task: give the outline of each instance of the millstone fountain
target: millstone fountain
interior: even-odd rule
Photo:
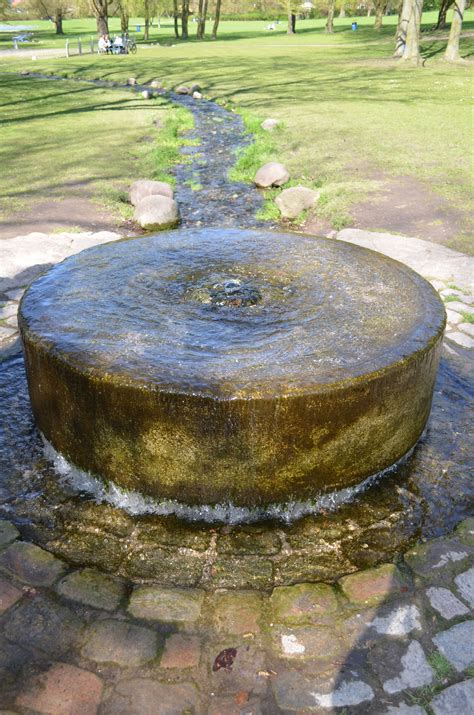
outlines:
[[[21,303],[20,318],[31,402],[36,422],[46,441],[78,469],[127,490],[176,505],[175,511],[213,507],[215,515],[234,507],[244,514],[274,515],[275,506],[315,501],[321,494],[352,488],[404,459],[422,434],[429,416],[445,321],[444,308],[432,286],[404,265],[365,249],[335,241],[286,234],[234,229],[191,229],[92,247],[52,268],[29,287]]]

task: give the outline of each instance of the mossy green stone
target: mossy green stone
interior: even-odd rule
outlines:
[[[20,534],[16,527],[10,522],[5,520],[0,520],[0,548],[7,546],[18,538]]]
[[[0,570],[4,570],[14,575],[22,581],[34,586],[50,586],[65,572],[67,568],[66,564],[58,559],[47,551],[31,543],[16,541],[9,546],[0,556]]]
[[[278,587],[273,590],[269,603],[271,620],[288,624],[295,624],[309,622],[319,622],[322,617],[335,612],[338,607],[336,595],[333,588],[326,584],[303,583],[292,586]]]
[[[365,570],[342,578],[338,582],[346,597],[353,603],[357,605],[365,604],[369,606],[388,601],[410,593],[412,586],[411,580],[406,576],[393,564],[384,564],[375,568]]]
[[[168,233],[93,247],[67,259],[36,280],[22,298],[19,323],[23,339],[31,402],[39,429],[58,451],[78,467],[131,490],[192,505],[229,503],[249,507],[315,498],[320,493],[351,486],[397,462],[415,445],[428,420],[445,322],[444,307],[432,286],[404,265],[376,253],[344,242],[295,235],[233,229],[202,229]]]
[[[456,535],[461,542],[473,547],[474,547],[474,517],[469,517],[471,518],[466,519],[459,524],[456,529]]]
[[[57,591],[63,596],[72,600],[97,608],[109,611],[114,611],[119,605],[125,593],[125,586],[122,581],[89,568],[86,568],[68,575],[60,581],[57,587]]]
[[[165,589],[154,586],[139,586],[133,591],[128,608],[129,612],[137,618],[148,620],[182,624],[194,623],[199,619],[205,594],[203,590],[191,589]]]

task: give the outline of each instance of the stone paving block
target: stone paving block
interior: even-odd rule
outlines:
[[[5,520],[0,520],[0,548],[7,546],[18,538],[20,534],[16,527],[10,522]]]
[[[472,608],[474,608],[474,567],[473,567],[463,573],[458,575],[454,580],[457,587],[459,593],[465,601],[469,603]]]
[[[109,611],[115,610],[119,605],[125,593],[125,584],[121,580],[108,576],[89,568],[85,568],[80,571],[75,572],[68,575],[61,580],[57,586],[57,590],[61,595],[89,606]]]
[[[317,692],[312,693],[316,703],[325,708],[355,706],[365,702],[370,702],[374,697],[374,692],[371,686],[362,680],[352,680],[348,681],[344,681],[337,685],[332,692],[327,693]]]
[[[120,566],[121,574],[131,579],[145,579],[156,582],[171,589],[176,587],[184,588],[197,586],[201,579],[206,561],[206,556],[204,552],[180,549],[176,547],[164,548],[157,548],[156,544],[143,546],[130,550],[128,557]]]
[[[434,643],[441,653],[445,656],[459,673],[474,664],[474,621],[467,621],[454,625],[449,629],[436,634],[432,639]]]
[[[463,521],[457,525],[456,530],[456,536],[463,544],[467,544],[469,546],[474,546],[474,515]]]
[[[258,527],[246,526],[248,527],[236,527],[228,534],[222,534],[218,536],[217,543],[217,553],[246,554],[266,554],[273,555],[278,553],[281,549],[281,542],[278,535],[269,531],[262,530]]]
[[[278,629],[272,634],[273,650],[281,657],[287,659],[298,659],[296,660],[343,658],[350,652],[352,644],[347,644],[342,633],[326,626],[298,626],[282,630]]]
[[[1,325],[0,326],[0,342],[8,339],[13,337],[17,332],[14,328]]]
[[[401,664],[402,668],[400,672],[396,677],[386,680],[383,684],[383,688],[386,692],[391,694],[400,692],[408,688],[418,688],[432,683],[434,678],[433,672],[427,661],[425,654],[420,644],[416,641],[411,641],[405,654],[401,659]]]
[[[267,669],[265,652],[260,648],[250,644],[241,645],[231,640],[214,642],[207,647],[209,670],[211,674],[210,691],[219,694],[228,696],[243,692],[251,692],[255,695],[263,694],[267,688],[267,679],[265,675]],[[228,667],[219,667],[222,662],[221,653],[228,648],[232,649],[232,654],[231,662]]]
[[[434,673],[429,665],[422,647],[418,641],[396,640],[392,639],[378,642],[369,652],[369,661],[372,668],[382,683],[385,693],[395,694],[410,688],[416,688],[431,684],[434,679]]]
[[[21,580],[33,586],[51,586],[66,570],[66,564],[55,557],[50,553],[35,545],[30,543],[17,541],[11,544],[0,556],[0,568],[14,575]]]
[[[275,587],[269,600],[270,620],[277,622],[291,623],[317,622],[325,615],[334,613],[338,607],[337,599],[333,588],[326,584],[320,584],[303,583],[292,586]]]
[[[435,609],[441,616],[447,620],[468,614],[469,610],[449,589],[443,588],[431,587],[425,591],[433,609]]]
[[[430,702],[430,706],[435,715],[474,715],[474,678],[466,681],[450,686],[438,695]]]
[[[206,715],[264,715],[259,701],[254,698],[249,698],[249,693],[243,691],[237,694],[233,697],[215,697],[210,701]]]
[[[368,625],[376,630],[380,634],[396,636],[401,636],[406,635],[414,630],[421,630],[422,627],[420,618],[421,618],[418,608],[414,605],[398,605],[388,611],[386,615],[377,615]]]
[[[23,596],[23,592],[4,579],[0,578],[0,614],[4,613],[7,610],[17,602]]]
[[[258,593],[237,591],[231,591],[223,593],[218,593],[214,594],[212,599],[214,607],[214,623],[216,630],[220,633],[236,634],[255,633],[260,633],[260,627],[259,623],[261,616],[262,602],[262,598]]]
[[[123,667],[132,667],[142,665],[156,658],[158,642],[157,634],[148,629],[137,626],[124,621],[105,620],[94,623],[87,629],[83,640],[84,644],[81,650],[83,656],[96,662],[103,663],[107,662],[114,663]]]
[[[170,636],[166,641],[164,649],[160,662],[160,666],[164,668],[177,668],[181,669],[195,667],[199,665],[202,644],[200,638],[190,635],[177,633]]]
[[[411,590],[411,583],[399,570],[394,564],[385,564],[381,566],[356,573],[342,578],[338,582],[347,598],[352,602],[356,604],[364,604],[369,605],[376,604],[389,599],[402,596]]]
[[[50,656],[59,657],[69,651],[79,639],[83,623],[70,609],[50,598],[38,595],[32,598],[24,598],[13,611],[9,613],[5,626],[5,634],[11,642],[27,647],[37,648]]]
[[[450,310],[457,312],[467,313],[474,316],[474,307],[466,304],[459,300],[460,301],[450,301],[449,306]]]
[[[182,715],[201,712],[199,708],[199,695],[195,686],[190,683],[182,683],[176,684],[162,683],[146,678],[134,678],[134,679],[119,681],[109,699],[101,706],[101,715]]]
[[[431,580],[436,580],[445,573],[449,576],[460,572],[468,565],[474,554],[474,550],[456,538],[451,538],[447,539],[439,539],[418,545],[406,553],[404,557],[409,566],[418,576]]]
[[[350,679],[335,684],[333,680],[325,681],[294,670],[280,670],[276,676],[272,678],[271,685],[277,706],[284,712],[301,712],[334,713],[333,708],[338,707],[356,706],[362,703],[368,703],[374,699],[375,695],[371,686],[362,680]]]
[[[146,620],[154,620],[169,623],[195,623],[200,616],[202,604],[204,599],[204,591],[193,589],[164,589],[157,586],[138,586],[133,592],[129,602],[128,610],[134,617]]]
[[[93,673],[66,663],[54,663],[47,672],[27,682],[15,701],[15,705],[24,708],[46,715],[96,715],[100,703],[103,687],[101,679]]]
[[[273,583],[273,566],[272,562],[268,560],[264,560],[260,557],[252,555],[237,557],[232,557],[225,554],[218,556],[212,565],[211,574],[222,588],[255,589],[268,589],[272,587]]]
[[[426,711],[422,707],[415,705],[408,705],[404,703],[397,706],[392,706],[387,709],[382,715],[426,715]]]
[[[463,331],[453,331],[446,334],[446,337],[453,341],[457,344],[463,347],[470,349],[474,349],[474,339]]]

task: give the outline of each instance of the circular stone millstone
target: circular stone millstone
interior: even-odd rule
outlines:
[[[159,499],[172,499],[191,505],[229,503],[247,507],[312,498],[323,492],[353,485],[399,461],[419,439],[429,415],[445,320],[444,308],[432,286],[407,267],[377,253],[344,242],[261,231],[206,229],[174,232],[110,243],[83,251],[52,268],[29,287],[21,303],[20,318],[32,407],[40,430],[58,451],[79,468]]]

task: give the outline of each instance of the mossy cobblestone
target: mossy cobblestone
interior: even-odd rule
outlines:
[[[35,586],[36,570],[30,570],[32,581],[21,581],[16,571],[5,571],[0,580],[0,651],[0,704],[22,715],[34,711],[64,715],[56,697],[62,684],[69,683],[68,699],[76,708],[83,702],[86,715],[147,712],[158,703],[172,712],[216,713],[324,713],[343,708],[357,715],[361,706],[368,715],[402,712],[416,697],[438,714],[445,702],[464,702],[470,691],[470,675],[474,660],[469,603],[471,572],[464,557],[454,561],[446,556],[471,533],[472,519],[458,526],[455,535],[414,547],[398,566],[390,563],[343,577],[334,584],[309,582],[263,590],[176,588],[118,580],[90,569],[61,564],[70,571],[55,579],[52,585]],[[443,587],[463,608],[449,621],[432,608],[426,592]],[[443,555],[436,577],[444,586],[434,584],[430,573]],[[439,658],[444,657],[452,668],[436,669]],[[113,604],[115,611],[104,611],[104,606]],[[268,553],[260,557],[265,564]]]

